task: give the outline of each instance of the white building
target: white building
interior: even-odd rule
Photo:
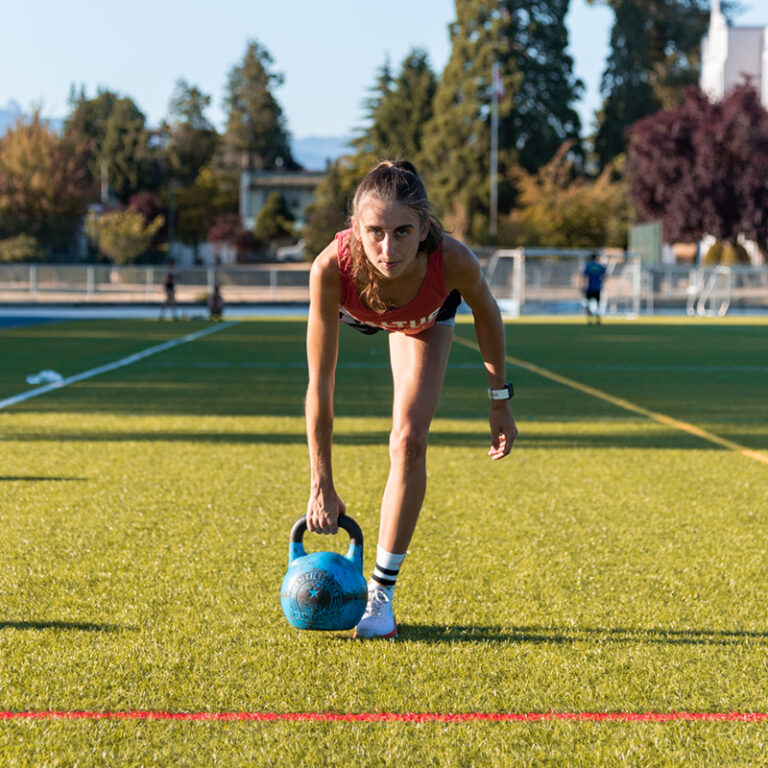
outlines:
[[[702,41],[702,62],[700,87],[713,100],[720,100],[734,87],[743,83],[747,75],[760,95],[762,104],[768,109],[768,26],[730,27],[720,9],[720,0],[712,0],[709,31]],[[746,249],[754,266],[764,262],[757,245],[742,238],[740,242]],[[705,237],[701,245],[702,253],[714,242],[714,238]]]
[[[721,99],[735,86],[743,83],[745,74],[751,77],[752,83],[760,94],[763,105],[768,109],[768,26],[729,27],[720,9],[720,0],[712,0],[710,23],[708,34],[702,39],[702,64],[700,84],[702,90],[713,99]]]

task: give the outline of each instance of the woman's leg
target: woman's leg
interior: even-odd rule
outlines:
[[[356,627],[355,636],[365,638],[393,638],[398,632],[393,612],[392,601],[397,576],[415,528],[425,494],[426,484],[426,451],[429,426],[438,404],[453,335],[453,327],[444,325],[436,325],[415,337],[394,333],[389,336],[391,364],[394,384],[393,423],[390,439],[390,470],[382,501],[379,535],[375,568],[368,586],[368,602],[365,613]]]
[[[426,452],[429,427],[438,405],[453,336],[453,327],[444,325],[436,325],[414,337],[392,332],[389,337],[391,365],[394,385],[393,422],[389,445],[390,455],[390,472],[383,496],[378,544],[387,552],[401,554],[406,552],[415,528],[426,490]]]

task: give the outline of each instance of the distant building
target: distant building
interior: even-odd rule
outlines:
[[[712,0],[709,31],[702,41],[702,64],[700,84],[702,90],[715,100],[722,99],[733,87],[742,83],[745,75],[750,77],[753,85],[761,96],[762,104],[768,109],[768,18],[766,26],[730,27],[720,9],[720,0]]]
[[[316,187],[325,177],[325,172],[307,171],[243,171],[241,175],[240,206],[240,215],[245,229],[253,231],[256,220],[269,195],[275,192],[280,192],[294,217],[297,230],[305,224],[307,207],[311,201]]]

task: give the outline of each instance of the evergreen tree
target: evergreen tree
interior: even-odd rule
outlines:
[[[65,122],[65,132],[76,141],[87,141],[90,146],[90,158],[87,167],[90,182],[96,191],[105,174],[110,189],[120,201],[127,202],[132,195],[143,189],[157,187],[159,183],[156,153],[151,149],[151,134],[146,128],[144,115],[131,99],[123,98],[109,91],[99,91],[95,99],[87,99],[83,91],[78,95],[73,92],[70,96],[72,111]]]
[[[381,158],[404,157],[419,165],[424,129],[432,115],[433,100],[437,85],[437,79],[429,64],[426,52],[416,49],[411,51],[404,61],[399,75],[393,79],[387,62],[379,73],[376,86],[372,89],[373,95],[367,102],[370,125],[353,143],[359,151]]]
[[[519,83],[514,93],[514,106],[508,117],[500,123],[500,145],[516,149],[518,164],[528,172],[534,172],[550,161],[564,142],[568,142],[572,155],[581,155],[580,138],[581,124],[579,116],[573,105],[580,97],[585,85],[573,75],[574,60],[567,52],[569,41],[565,19],[568,13],[570,0],[549,0],[535,3],[501,2],[501,60],[511,59],[519,76]]]
[[[287,238],[293,236],[293,225],[294,217],[289,209],[283,196],[280,192],[272,192],[267,197],[264,205],[257,216],[254,228],[254,235],[257,239],[268,240],[277,240],[281,238]]]
[[[357,185],[376,160],[375,156],[362,154],[351,158],[341,158],[330,165],[325,177],[316,188],[311,202],[307,209],[303,236],[306,243],[306,250],[315,257],[333,240],[336,233],[347,227],[349,206]]]
[[[102,158],[107,164],[109,186],[120,201],[127,202],[132,195],[143,189],[154,186],[150,181],[152,154],[149,146],[150,134],[145,125],[145,117],[132,100],[124,98],[117,101],[106,122],[102,148]]]
[[[486,237],[488,228],[489,186],[490,163],[489,158],[490,136],[489,114],[492,65],[499,55],[498,16],[493,10],[498,4],[489,0],[456,0],[456,20],[450,27],[451,53],[435,94],[433,116],[426,128],[424,146],[425,166],[424,170],[432,202],[448,227],[458,236],[482,240]],[[519,74],[504,66],[502,75],[508,95],[519,87]],[[507,168],[514,158],[506,146],[499,152],[500,168]],[[510,97],[501,104],[500,113],[505,117],[509,114],[511,103]]]
[[[377,71],[374,85],[367,90],[369,94],[363,103],[366,118],[370,124],[369,128],[362,131],[361,135],[352,140],[351,145],[360,152],[372,151],[370,147],[372,142],[371,129],[376,127],[375,115],[382,103],[392,92],[394,80],[389,59],[388,56],[383,66]]]
[[[202,168],[210,162],[218,142],[218,134],[212,125],[205,116],[205,111],[210,104],[211,98],[181,78],[176,81],[169,103],[169,117],[164,129],[167,136],[165,155],[168,174],[175,180],[185,185],[192,184]]]
[[[568,42],[564,21],[568,8],[568,0],[544,0],[535,4],[518,0],[456,0],[457,21],[450,28],[452,52],[435,94],[433,116],[425,132],[424,153],[429,186],[433,200],[453,232],[482,242],[488,239],[490,180],[490,127],[493,63],[498,62],[505,95],[499,102],[499,212],[509,212],[515,199],[509,171],[516,162],[533,171],[548,160],[566,138],[577,139],[580,128],[578,116],[572,107],[582,86],[572,75],[572,61],[566,50]]]
[[[229,165],[237,168],[258,169],[299,169],[292,156],[289,144],[289,139],[282,110],[272,93],[272,89],[282,84],[283,76],[270,70],[273,60],[269,52],[256,41],[250,41],[248,45],[242,62],[231,69],[226,90],[225,103],[228,115],[226,132],[223,140]]]
[[[611,32],[609,57],[601,81],[601,92],[604,97],[602,108],[597,116],[597,130],[594,140],[594,148],[599,167],[604,168],[611,160],[625,150],[624,133],[627,127],[642,117],[656,111],[660,107],[648,77],[652,70],[644,14],[635,0],[623,0],[615,5],[615,21]]]
[[[591,3],[603,2],[614,10],[615,14],[610,43],[610,52],[601,81],[602,107],[597,116],[598,128],[594,142],[598,162],[602,168],[614,157],[626,149],[626,129],[637,120],[662,108],[679,106],[685,86],[696,84],[699,78],[701,40],[707,29],[710,0],[587,0]],[[724,2],[723,7],[726,12],[734,3]]]

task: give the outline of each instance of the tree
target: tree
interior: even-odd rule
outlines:
[[[353,143],[359,152],[373,155],[380,158],[402,156],[419,165],[425,127],[432,115],[434,95],[437,87],[437,79],[429,64],[427,53],[417,49],[410,52],[403,62],[398,78],[392,78],[388,62],[380,71],[371,96],[367,102],[369,125]]]
[[[531,246],[581,248],[626,247],[629,224],[634,217],[629,195],[628,184],[624,176],[622,159],[618,158],[594,180],[574,174],[574,163],[570,143],[566,141],[550,162],[532,174],[519,167],[515,172],[519,193],[518,206],[509,217],[510,239]]]
[[[33,237],[49,248],[58,249],[66,247],[86,210],[90,189],[85,168],[87,160],[87,145],[77,142],[70,136],[59,137],[40,118],[36,111],[29,122],[20,121],[0,139],[0,231],[7,236],[25,234]]]
[[[237,198],[214,172],[208,167],[203,167],[192,185],[178,188],[174,192],[176,221],[175,232],[179,239],[188,244],[195,246],[207,238],[207,233],[219,216],[237,210]]]
[[[307,251],[316,256],[332,241],[336,233],[344,229],[348,222],[348,213],[351,201],[358,184],[363,177],[373,166],[377,159],[375,155],[359,154],[353,157],[341,158],[330,165],[324,178],[315,189],[312,200],[306,211],[306,221],[303,233]]]
[[[272,89],[282,84],[283,76],[270,70],[274,60],[266,49],[255,41],[249,41],[242,62],[230,70],[226,91],[225,104],[228,115],[226,131],[223,141],[232,165],[252,169],[299,168],[292,156],[282,110],[272,93]],[[243,163],[238,162],[243,157]]]
[[[29,235],[21,234],[5,239],[0,239],[0,262],[33,262],[42,261],[46,258],[46,253],[35,238]]]
[[[267,197],[264,205],[257,216],[254,229],[254,234],[257,239],[270,240],[292,237],[294,216],[290,211],[283,196],[280,192],[272,192]]]
[[[98,246],[99,250],[117,264],[131,263],[148,249],[153,237],[163,226],[164,218],[160,215],[147,225],[141,212],[130,208],[126,209],[117,209],[100,215],[94,212],[90,213],[86,220],[86,234]]]
[[[611,32],[609,56],[606,69],[602,76],[600,88],[604,99],[602,107],[597,116],[597,129],[594,140],[594,148],[599,168],[603,168],[617,155],[626,150],[624,134],[627,127],[641,118],[658,110],[660,104],[654,94],[648,75],[653,71],[647,42],[646,17],[634,0],[629,0],[615,4],[615,21]]]
[[[706,233],[733,244],[740,233],[755,241],[763,241],[768,235],[768,113],[762,106],[756,90],[749,84],[735,87],[722,101],[713,103],[696,87],[689,88],[680,107],[659,112],[643,119],[630,128],[629,155],[632,170],[631,195],[642,220],[662,220],[667,241],[696,241]]]
[[[210,97],[181,78],[176,81],[169,103],[169,119],[163,127],[166,134],[165,154],[167,171],[171,178],[186,186],[194,183],[201,169],[211,161],[219,140],[218,134],[204,114],[211,101]]]
[[[106,163],[109,186],[120,201],[127,202],[132,195],[143,189],[153,186],[149,181],[152,156],[149,146],[150,135],[145,126],[145,116],[129,98],[117,99],[105,125],[101,156],[101,160]]]
[[[518,86],[514,92],[513,109],[500,125],[500,146],[514,147],[519,165],[532,173],[549,161],[564,142],[568,142],[573,156],[581,156],[580,132],[581,126],[580,118],[574,106],[581,96],[584,86],[573,74],[574,61],[567,50],[569,44],[568,31],[565,21],[571,0],[547,0],[547,2],[502,2],[501,22],[502,60],[511,59],[519,75]]]
[[[228,246],[236,251],[238,262],[245,262],[255,260],[263,250],[263,243],[256,239],[251,231],[243,229],[240,215],[231,213],[218,216],[208,232],[208,240],[216,246]]]
[[[90,181],[95,191],[104,180],[119,201],[127,202],[132,195],[143,189],[156,189],[160,183],[157,153],[151,146],[151,134],[146,128],[144,115],[130,98],[123,98],[109,91],[99,91],[95,98],[88,100],[82,90],[79,95],[73,91],[70,95],[70,102],[73,109],[65,124],[65,133],[76,141],[87,141],[90,146],[90,157],[87,167]]]
[[[510,211],[514,202],[514,189],[508,171],[516,162],[531,171],[548,160],[566,138],[578,138],[579,120],[573,108],[581,86],[571,73],[572,61],[566,52],[567,34],[563,23],[569,0],[547,0],[534,4],[520,0],[456,0],[457,21],[450,28],[452,51],[435,94],[433,116],[425,130],[424,151],[429,185],[435,204],[456,234],[487,242],[490,183],[490,113],[492,97],[491,73],[494,62],[499,62],[505,97],[500,100],[499,157],[499,206],[502,213]]]
[[[710,0],[587,0],[593,4],[600,1],[612,8],[615,14],[610,43],[610,53],[601,81],[602,107],[598,114],[598,127],[594,141],[595,152],[601,169],[615,156],[626,151],[626,128],[646,115],[679,105],[685,88],[699,81],[701,40],[706,31]],[[734,4],[726,1],[722,4],[726,11]]]

